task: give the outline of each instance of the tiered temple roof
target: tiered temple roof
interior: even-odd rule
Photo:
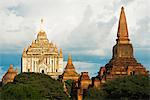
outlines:
[[[26,49],[25,47],[23,54],[23,56],[31,55],[46,54],[57,54],[58,52],[58,50],[56,44],[55,46],[53,42],[49,42],[49,40],[47,38],[46,32],[42,29],[38,32],[37,39],[32,41],[32,44]],[[59,54],[62,58],[62,50],[60,50],[60,54]],[[43,20],[41,20],[41,25],[43,22]]]

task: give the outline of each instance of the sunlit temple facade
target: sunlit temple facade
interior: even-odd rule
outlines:
[[[56,78],[60,75],[62,74],[63,68],[63,55],[62,50],[61,48],[59,52],[58,49],[56,45],[53,44],[55,43],[49,42],[48,38],[47,40],[47,36],[46,32],[42,29],[38,32],[37,37],[37,39],[33,41],[29,47],[28,48],[24,48],[22,55],[22,72],[29,72],[44,73],[51,76],[51,77]],[[41,25],[43,22],[43,20],[41,20]]]

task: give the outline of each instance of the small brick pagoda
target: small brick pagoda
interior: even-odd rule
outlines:
[[[4,75],[2,78],[2,85],[4,85],[10,82],[14,82],[13,81],[18,72],[17,68],[16,70],[13,69],[13,65],[11,64],[8,70]]]
[[[78,81],[78,79],[80,75],[77,73],[73,64],[71,55],[68,56],[68,61],[64,71],[62,75],[62,77],[63,81],[70,80]]]

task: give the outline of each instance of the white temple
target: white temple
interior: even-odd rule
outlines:
[[[26,47],[23,51],[22,56],[22,66],[21,68],[22,72],[29,72],[44,73],[51,76],[51,77],[56,78],[60,75],[62,74],[63,70],[63,58],[62,49],[60,49],[59,53],[58,50],[56,46],[57,45],[55,45],[51,42],[49,42],[49,40],[47,38],[46,32],[42,29],[40,29],[39,33],[38,31],[37,39],[33,41],[31,45],[26,49]],[[43,20],[41,20],[41,23],[43,23]]]

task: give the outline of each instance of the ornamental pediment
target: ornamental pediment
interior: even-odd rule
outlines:
[[[43,53],[46,54],[50,54],[55,53],[53,54],[57,53],[57,49],[56,52],[54,48],[35,48],[29,47],[27,50],[27,54],[39,54]]]

